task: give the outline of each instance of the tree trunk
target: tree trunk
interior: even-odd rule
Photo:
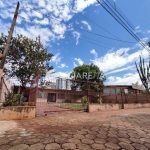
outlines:
[[[21,107],[22,101],[22,100],[25,90],[23,89],[20,94],[19,104]]]

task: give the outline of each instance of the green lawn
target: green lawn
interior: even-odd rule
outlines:
[[[79,109],[86,109],[87,107],[87,105],[84,106],[80,103],[60,103],[60,106],[68,108]]]

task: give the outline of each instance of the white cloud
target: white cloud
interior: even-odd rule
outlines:
[[[49,20],[46,18],[45,18],[41,20],[36,19],[33,21],[34,23],[44,25],[48,25],[49,24]]]
[[[62,63],[62,65],[61,63],[59,67],[58,65],[58,68],[66,68],[64,67],[68,68],[68,66],[66,64]]]
[[[16,33],[18,34],[22,33],[21,34],[30,38],[34,39],[40,35],[43,43],[44,45],[49,42],[54,40],[55,39],[55,35],[47,28],[36,26],[38,27],[32,26],[26,26],[25,29],[21,27],[16,27]]]
[[[64,35],[64,34],[66,30],[66,26],[63,24],[57,23],[59,24],[56,23],[55,25],[55,23],[52,25],[53,31],[55,34]]]
[[[92,4],[96,3],[96,1],[94,0],[75,0],[74,5],[75,3],[74,9],[78,12],[80,12],[84,10],[84,9]]]
[[[134,84],[138,81],[140,85],[141,83],[138,73],[129,73],[127,74],[126,74],[122,77],[112,76],[108,77],[107,81],[108,80],[105,84],[108,85],[132,85],[133,82]]]
[[[60,53],[57,53],[52,57],[51,62],[53,62],[57,64],[60,62],[61,62],[61,58],[62,58],[60,55]]]
[[[86,25],[89,31],[91,31],[91,27],[88,22],[84,21],[80,21],[85,25]]]
[[[12,24],[6,23],[8,24],[4,24],[4,23],[1,19],[0,22],[0,33],[5,33],[3,34],[8,35],[8,31],[11,25]]]
[[[76,31],[75,31],[71,33],[73,34],[73,35],[76,39],[76,45],[78,45],[80,36],[80,33]]]
[[[134,30],[138,30],[140,27],[140,26],[138,26],[134,28],[136,29]]]
[[[135,67],[135,65],[131,65],[133,66],[128,66],[123,68],[114,70],[107,73],[104,74],[106,75],[119,72],[131,69],[134,69]]]
[[[131,54],[129,54],[129,52],[130,48],[121,48],[116,51],[112,51],[108,53],[103,56],[98,58],[98,57],[90,61],[99,67],[104,73],[108,73],[113,71],[117,69],[121,69],[121,68],[131,64],[134,63],[134,62],[139,60],[139,55],[142,55],[144,59],[148,57],[148,53],[145,49],[139,50]]]
[[[98,53],[94,50],[96,49],[93,49],[89,52],[92,54],[96,57],[98,57]]]
[[[21,3],[19,11],[19,16],[17,20],[17,24],[19,24],[19,31],[17,34],[29,35],[30,38],[33,37],[29,31],[27,30],[30,29],[34,29],[34,33],[30,30],[34,36],[36,33],[40,33],[40,35],[43,35],[41,31],[38,29],[42,29],[44,31],[43,27],[46,28],[45,32],[46,30],[49,33],[44,35],[44,36],[43,43],[52,42],[57,42],[57,40],[64,39],[65,37],[65,32],[70,29],[66,23],[68,21],[77,13],[81,12],[82,11],[87,7],[95,3],[95,0],[73,0],[75,1],[69,0],[62,0],[64,1],[55,0],[51,1],[47,0],[35,0],[29,1],[31,0],[27,0],[25,1],[21,1]],[[18,1],[14,0],[10,2],[9,0],[5,0],[5,4],[2,0],[0,3],[0,17],[6,19],[10,19],[12,20],[16,6]],[[78,42],[79,37],[80,39],[80,35],[78,32],[75,36],[76,38],[76,45]],[[92,29],[91,28],[84,20],[84,22],[87,26],[90,31]],[[0,29],[2,31],[3,33],[3,29]],[[32,27],[35,26],[35,29]],[[28,26],[28,28],[25,27]]]
[[[150,33],[150,30],[147,30],[147,33]]]
[[[30,13],[31,17],[37,17],[41,19],[43,18],[43,15],[39,12],[33,10],[31,11],[32,12],[28,11],[28,16],[30,12],[31,14]]]
[[[1,0],[0,2],[0,8],[3,8],[5,6],[3,2]]]
[[[24,18],[25,21],[30,22],[30,15],[29,17],[28,13],[21,11],[21,14],[20,12],[19,17]]]
[[[138,29],[140,29],[140,26],[136,26],[138,27],[135,27],[135,33],[138,33],[142,31]]]
[[[73,61],[74,68],[77,67],[77,64],[74,62]]]
[[[74,58],[78,63],[79,65],[83,65],[84,63],[84,61],[79,58]]]

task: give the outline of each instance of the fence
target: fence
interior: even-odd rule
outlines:
[[[102,96],[103,102],[104,103],[113,103],[115,104],[116,103],[124,105],[123,104],[139,103],[143,104],[146,103],[150,103],[150,95],[147,93],[131,93],[129,94],[107,94]]]

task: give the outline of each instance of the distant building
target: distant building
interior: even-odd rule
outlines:
[[[70,80],[62,78],[58,78],[56,81],[56,89],[60,89],[71,90],[71,84]]]
[[[51,83],[47,83],[46,85],[48,89],[56,89],[56,83],[52,82]]]

